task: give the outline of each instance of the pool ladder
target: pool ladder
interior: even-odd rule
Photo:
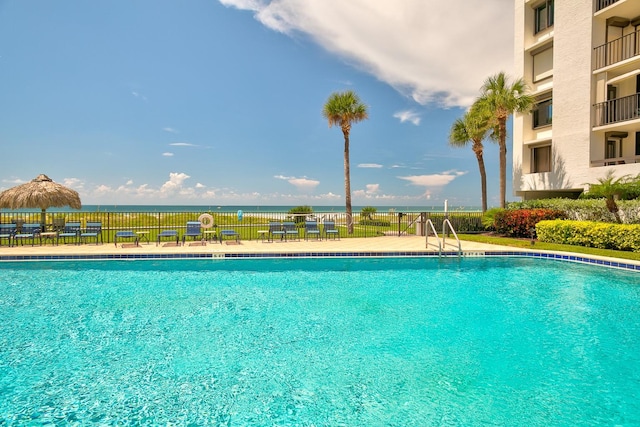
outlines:
[[[457,248],[458,257],[461,257],[462,253],[461,244],[459,239],[449,219],[445,219],[443,223],[442,240],[440,240],[434,225],[431,219],[427,219],[426,224],[426,232],[425,245],[428,250],[430,245],[429,240],[429,236],[432,231],[438,245],[432,243],[431,246],[438,248],[438,252],[439,256],[442,256],[443,247],[445,250],[447,245],[446,240],[447,233],[451,233],[455,238],[458,245],[452,244],[448,244]]]

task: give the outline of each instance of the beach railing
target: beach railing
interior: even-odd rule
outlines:
[[[253,240],[262,239],[263,233],[269,230],[269,222],[293,221],[300,230],[303,237],[305,220],[316,220],[321,231],[324,221],[334,221],[342,238],[355,237],[400,236],[413,234],[424,235],[426,219],[430,219],[437,229],[441,229],[443,221],[447,216],[458,233],[474,233],[483,231],[481,212],[385,212],[367,213],[355,212],[349,217],[343,212],[316,212],[309,214],[291,214],[284,212],[244,212],[240,219],[236,212],[203,211],[183,212],[88,212],[70,211],[46,212],[45,230],[54,231],[68,222],[80,222],[83,228],[87,222],[101,222],[104,242],[113,242],[116,231],[125,231],[144,232],[145,237],[152,242],[156,240],[157,234],[164,230],[176,230],[181,237],[185,233],[187,221],[198,221],[203,214],[210,215],[213,220],[203,220],[203,230],[233,230],[239,233],[241,240]],[[23,223],[41,223],[41,213],[3,210],[0,214],[0,223],[16,223],[19,229]],[[349,223],[353,224],[353,234],[349,235],[347,231]]]

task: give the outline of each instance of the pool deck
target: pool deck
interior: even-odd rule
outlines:
[[[50,243],[35,246],[27,245],[9,247],[5,246],[0,247],[0,260],[15,260],[10,257],[34,259],[45,256],[82,256],[92,257],[102,255],[110,257],[134,257],[138,255],[177,256],[192,254],[209,254],[213,257],[230,257],[254,254],[258,256],[269,256],[306,255],[313,256],[334,255],[349,256],[362,254],[367,256],[384,255],[438,255],[437,240],[432,235],[429,239],[429,247],[426,247],[425,236],[383,236],[369,238],[345,238],[338,240],[293,240],[272,242],[257,240],[236,242],[232,240],[226,240],[222,243],[214,242],[187,241],[185,246],[163,242],[158,246],[154,243],[143,242],[138,246],[128,242],[116,246],[112,243],[97,244],[89,243],[79,245],[71,244],[54,245]],[[640,271],[640,262],[629,260],[539,250],[533,245],[528,249],[461,241],[462,255],[467,256],[478,256],[494,254],[528,254],[536,256],[585,261],[589,263],[611,265],[624,264],[624,268]],[[446,240],[446,246],[441,249],[449,255],[457,255],[458,249],[454,238]]]

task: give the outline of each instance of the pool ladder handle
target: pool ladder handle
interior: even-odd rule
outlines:
[[[438,252],[439,256],[442,256],[442,252],[443,248],[446,248],[447,242],[446,244],[447,227],[450,233],[452,233],[455,238],[457,243],[458,255],[460,257],[462,253],[460,241],[451,223],[448,218],[444,220],[443,224],[442,243],[440,240],[437,233],[434,225],[431,219],[427,219],[426,224],[426,234],[425,243],[427,250],[429,247],[429,236],[431,231],[435,237],[437,242]],[[433,244],[431,245],[435,247],[437,245]]]

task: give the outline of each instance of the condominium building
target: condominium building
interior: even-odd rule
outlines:
[[[513,180],[514,194],[526,200],[530,199],[556,197],[576,197],[589,185],[613,171],[615,177],[640,174],[640,0],[515,0],[515,76],[524,78],[536,99],[534,111],[515,115],[513,121]]]

